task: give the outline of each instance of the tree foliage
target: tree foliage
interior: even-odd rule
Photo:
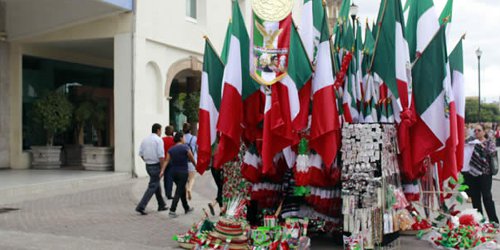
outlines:
[[[194,122],[198,122],[199,120],[198,114],[200,98],[200,92],[192,92],[187,95],[183,104],[184,112],[187,117],[188,121],[193,123]]]
[[[71,124],[73,111],[73,106],[64,94],[59,92],[52,92],[47,95],[41,99],[37,100],[34,104],[33,108],[34,114],[34,120],[37,124],[41,125],[46,132],[46,143],[49,147],[53,145],[53,139],[55,134],[62,132],[68,128]]]
[[[481,103],[481,122],[500,122],[500,114],[499,105],[494,103]],[[478,98],[467,98],[466,101],[465,113],[465,117],[466,123],[474,123],[478,122]]]

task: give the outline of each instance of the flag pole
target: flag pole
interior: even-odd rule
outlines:
[[[370,73],[372,70],[372,69],[374,61],[375,55],[376,57],[376,52],[379,40],[381,28],[381,23],[383,23],[385,17],[385,13],[387,8],[387,4],[388,0],[385,0],[383,8],[384,8],[382,13],[380,22],[377,23],[378,29],[377,36],[375,42],[372,59],[371,60],[370,66],[368,70]]]

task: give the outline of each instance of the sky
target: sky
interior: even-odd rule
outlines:
[[[466,96],[478,96],[478,61],[475,52],[479,46],[483,52],[481,59],[481,99],[485,99],[498,101],[500,96],[500,0],[454,0],[453,13],[450,36],[448,38],[448,54],[452,51],[462,34],[466,33],[466,38],[463,42],[464,54],[464,73]],[[368,17],[370,24],[376,17],[381,0],[352,0],[355,4],[359,6],[358,15],[363,24]],[[436,11],[436,15],[439,16],[447,0],[434,0]],[[402,0],[403,8],[406,0]]]

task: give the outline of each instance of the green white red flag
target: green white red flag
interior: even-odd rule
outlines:
[[[250,79],[249,66],[249,38],[239,6],[236,2],[233,6],[232,18],[231,35],[227,61],[224,71],[221,103],[218,123],[217,128],[220,134],[219,144],[215,155],[214,166],[219,168],[223,164],[235,158],[239,152],[242,129],[241,125],[244,121],[243,117],[247,117],[244,113],[243,103],[250,97],[258,91],[259,87]]]
[[[298,136],[294,129],[293,123],[301,110],[299,92],[307,83],[311,77],[312,71],[310,62],[299,35],[293,24],[291,14],[288,17],[278,22],[261,21],[257,16],[254,16],[253,51],[254,62],[252,70],[252,77],[264,85],[272,85],[265,88],[266,96],[264,114],[264,122],[262,152],[262,170],[265,175],[273,175],[274,156],[284,149],[298,142]]]
[[[420,146],[412,148],[413,165],[415,166],[422,162],[426,156],[443,149],[448,143],[452,148],[455,144],[453,136],[453,127],[450,128],[450,118],[453,119],[454,108],[449,69],[447,58],[445,31],[444,27],[442,26],[415,63],[412,70],[413,78],[415,102],[415,109],[417,113],[417,121],[411,131],[412,143]],[[444,161],[445,165],[449,164],[450,167],[444,167],[439,179],[443,180],[446,176],[456,176],[456,165],[450,160],[444,160],[445,156],[437,157]]]
[[[330,37],[326,13],[323,17],[320,41],[318,48],[318,54],[315,74],[312,81],[312,91],[313,95],[312,108],[312,116],[310,136],[309,146],[313,149],[320,155],[328,170],[332,164],[340,145],[340,128],[334,88],[334,82],[331,47],[329,39]]]
[[[450,68],[451,74],[451,82],[455,103],[457,117],[456,118],[457,137],[458,143],[456,147],[456,153],[457,171],[460,172],[463,167],[464,157],[465,128],[465,86],[463,73],[464,73],[463,57],[462,38],[456,46],[451,53],[449,57]]]
[[[206,40],[204,53],[203,68],[201,86],[199,114],[199,125],[197,145],[198,145],[197,171],[202,175],[208,167],[212,157],[212,146],[215,144],[217,136],[216,131],[216,127],[219,116],[219,112],[221,103],[221,90],[224,67],[223,63],[215,51],[207,37]]]
[[[411,104],[411,83],[410,64],[408,46],[404,33],[405,27],[403,13],[400,0],[382,0],[377,23],[378,27],[375,49],[373,68],[373,72],[377,74],[383,82],[380,86],[381,98],[381,122],[386,118],[382,117],[386,114],[388,122],[396,121],[398,124],[398,143],[401,155],[401,159],[400,164],[402,165],[403,173],[411,170],[411,148],[409,131],[414,121],[414,115],[410,108]],[[387,99],[383,99],[382,94],[385,90],[384,85],[387,86]],[[386,106],[384,111],[384,102]]]

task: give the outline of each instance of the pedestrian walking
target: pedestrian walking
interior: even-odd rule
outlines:
[[[486,137],[486,132],[483,125],[479,124],[474,128],[476,140],[471,143],[475,143],[473,152],[472,153],[469,165],[469,170],[467,175],[465,175],[466,181],[470,187],[470,193],[472,200],[473,208],[477,209],[482,214],[482,209],[481,198],[490,222],[499,223],[496,213],[495,206],[492,196],[491,187],[492,189],[492,171],[489,165],[489,161],[488,157],[495,152],[496,149],[493,141]]]
[[[215,169],[212,165],[211,170],[212,176],[217,187],[217,194],[216,198],[212,202],[208,203],[208,205],[211,215],[213,216],[215,215],[215,211],[214,207],[218,203],[220,211],[219,213],[221,216],[224,210],[223,203],[223,184],[224,180],[223,173],[223,169]]]
[[[184,138],[184,134],[181,132],[179,132],[174,135],[174,141],[176,144],[170,148],[167,154],[166,162],[170,164],[172,171],[173,180],[176,185],[176,189],[172,204],[170,209],[169,216],[172,217],[177,217],[176,210],[179,199],[182,201],[182,205],[184,209],[186,214],[192,212],[193,208],[189,206],[187,201],[186,190],[186,186],[188,179],[188,161],[195,165],[196,163],[193,154],[189,148],[185,143]],[[163,176],[165,169],[166,168],[162,168],[159,176]]]
[[[168,200],[173,199],[172,193],[173,183],[172,172],[172,168],[167,164],[164,175],[164,184],[165,194]],[[174,130],[173,126],[167,126],[165,129],[165,137],[162,138],[164,144],[165,160],[167,155],[169,149],[175,144],[173,134],[174,136]]]
[[[144,139],[141,143],[139,151],[139,156],[142,158],[146,165],[146,170],[150,178],[148,186],[140,202],[137,206],[135,210],[142,215],[146,215],[145,209],[152,196],[155,195],[158,203],[158,211],[163,211],[168,209],[165,202],[162,197],[160,182],[160,173],[162,168],[163,170],[165,163],[165,159],[164,146],[161,137],[161,125],[156,123],[152,127],[152,134]]]
[[[196,136],[191,134],[191,125],[188,123],[184,123],[183,126],[184,139],[186,144],[189,148],[193,154],[193,155],[196,161],[197,158],[197,138]],[[196,173],[195,165],[191,164],[193,163],[188,162],[188,175],[187,190],[187,194],[188,200],[191,200],[192,196],[192,189],[194,185],[195,181]]]

